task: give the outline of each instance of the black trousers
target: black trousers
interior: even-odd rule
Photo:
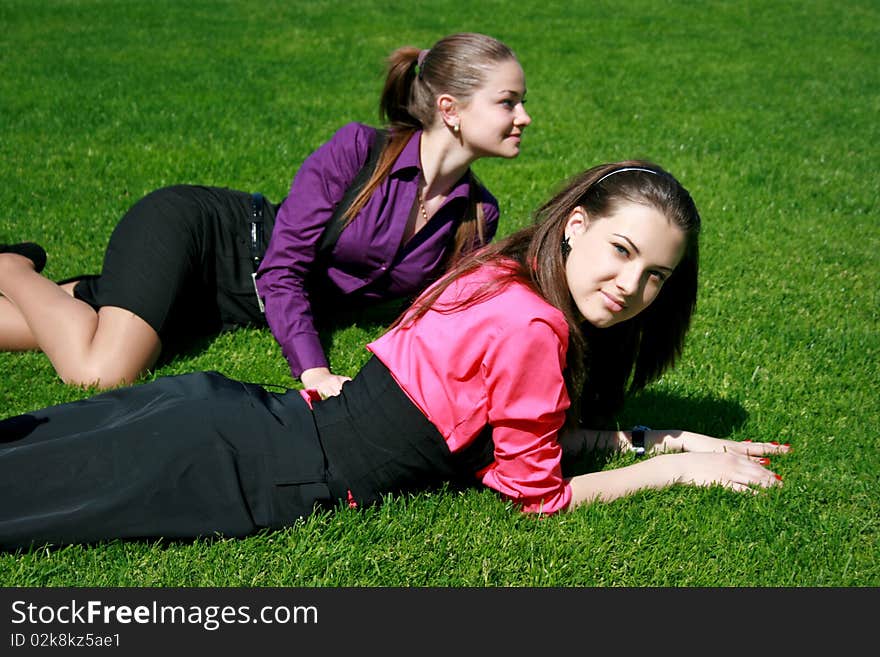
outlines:
[[[190,538],[213,535],[245,536],[266,528],[284,528],[319,507],[330,508],[351,495],[359,505],[374,504],[386,493],[429,489],[448,482],[454,485],[474,485],[474,472],[491,458],[491,441],[486,434],[465,454],[451,454],[443,438],[399,388],[384,366],[373,357],[357,377],[344,386],[342,395],[315,404],[313,413],[297,391],[275,393],[210,372],[174,376],[0,421],[0,547],[7,550],[34,545],[84,543],[116,538]]]

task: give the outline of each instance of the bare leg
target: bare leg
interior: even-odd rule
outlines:
[[[24,318],[15,305],[8,299],[0,296],[0,351],[20,351],[35,350],[39,347]]]
[[[0,307],[0,330],[10,329],[10,348],[16,339],[20,348],[37,348],[45,353],[62,379],[67,383],[108,387],[131,382],[155,363],[161,350],[161,342],[157,333],[142,319],[129,311],[115,307],[103,307],[97,314],[92,307],[71,295],[72,284],[63,288],[34,271],[31,260],[15,254],[0,254],[0,292],[6,297]],[[10,304],[19,314],[5,312]],[[4,336],[0,341],[1,348],[7,341]],[[22,321],[29,331],[30,335],[23,330]]]
[[[39,350],[40,348],[24,317],[15,304],[5,297],[0,296],[0,351],[26,351]],[[59,286],[73,298],[76,283],[75,281]]]

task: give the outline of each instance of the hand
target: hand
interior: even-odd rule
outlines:
[[[719,484],[728,489],[743,492],[757,492],[754,487],[768,488],[772,486],[782,485],[781,477],[764,466],[770,463],[768,458],[729,452],[692,452],[688,453],[660,455],[656,460],[667,460],[663,465],[672,471],[674,482],[699,486],[708,486]]]
[[[731,489],[741,491],[754,491],[753,486],[769,487],[781,484],[781,477],[767,468],[770,463],[768,456],[790,453],[791,445],[772,442],[733,441],[686,431],[671,431],[665,435],[658,448],[673,451],[680,451],[689,453],[676,455],[677,482],[703,486],[719,484]]]
[[[351,380],[350,377],[333,374],[328,368],[322,367],[306,369],[301,375],[300,379],[306,389],[312,389],[317,390],[321,397],[325,399],[331,396],[339,395],[342,387],[344,383]]]

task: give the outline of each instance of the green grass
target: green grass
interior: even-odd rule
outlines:
[[[620,424],[684,427],[724,436],[792,442],[794,453],[773,463],[786,485],[760,496],[737,495],[720,489],[672,488],[543,519],[521,516],[487,489],[399,497],[372,511],[324,513],[287,530],[240,540],[207,539],[189,543],[116,542],[0,555],[0,583],[9,586],[484,586],[880,586],[878,336],[880,298],[877,161],[880,157],[880,7],[871,0],[792,2],[599,2],[481,3],[301,2],[2,0],[0,18],[0,241],[39,240],[50,252],[46,275],[57,278],[98,270],[109,233],[125,209],[145,192],[169,183],[218,184],[282,197],[302,159],[348,120],[374,123],[385,55],[400,44],[428,45],[446,33],[463,30],[488,32],[512,45],[525,67],[533,122],[516,161],[480,161],[475,170],[501,200],[503,235],[528,222],[530,212],[566,177],[599,162],[636,157],[652,158],[677,175],[693,194],[704,218],[700,302],[680,366],[626,406]],[[152,377],[209,368],[246,381],[294,385],[269,331],[241,330],[163,365]],[[89,392],[63,386],[42,354],[0,354],[0,411],[6,415],[83,397]],[[380,331],[375,327],[351,327],[330,335],[333,369],[353,375],[366,358],[362,345]]]

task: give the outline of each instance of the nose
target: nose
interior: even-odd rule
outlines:
[[[517,125],[524,127],[530,125],[532,119],[522,104],[519,104],[519,110],[515,119]]]
[[[635,266],[623,267],[618,274],[615,282],[617,288],[623,296],[630,298],[634,296],[640,289],[642,277],[642,272]]]

